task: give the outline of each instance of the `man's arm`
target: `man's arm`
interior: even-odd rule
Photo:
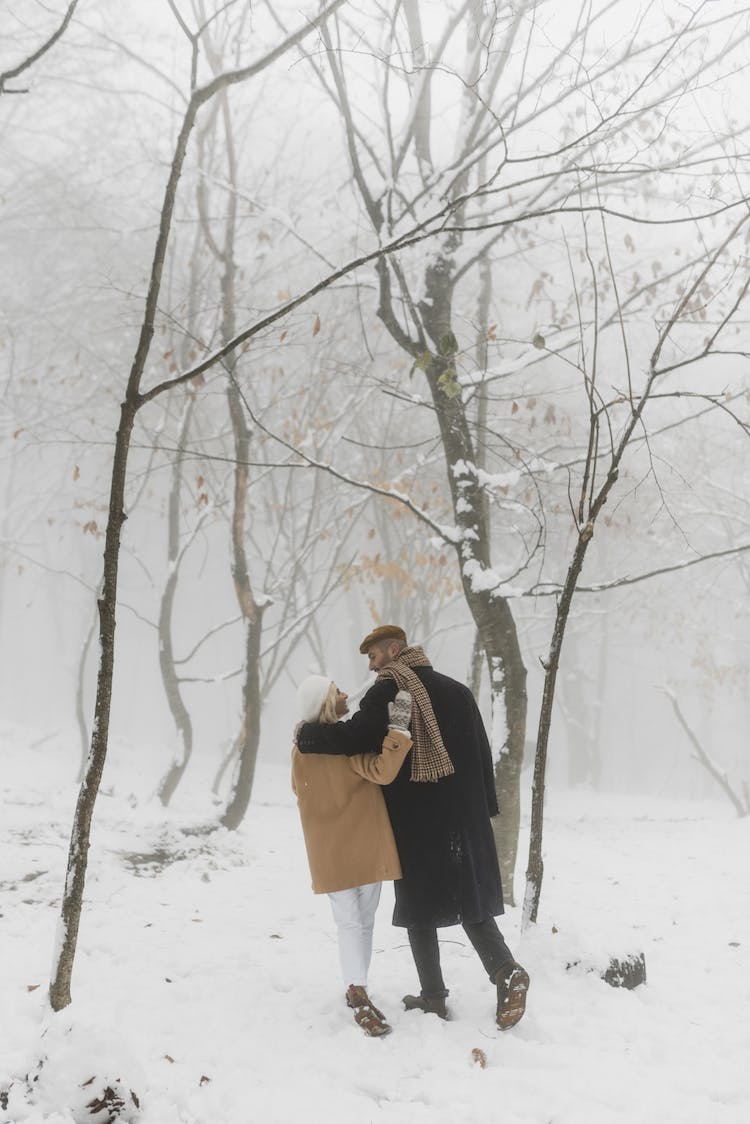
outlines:
[[[304,723],[297,732],[296,744],[301,753],[353,756],[365,752],[379,752],[388,727],[388,703],[394,699],[398,688],[394,680],[378,680],[363,697],[358,712],[348,721],[331,724],[323,723]]]

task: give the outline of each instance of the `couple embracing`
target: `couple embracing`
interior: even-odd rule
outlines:
[[[378,678],[349,722],[338,722],[348,711],[347,696],[324,676],[310,676],[297,690],[300,719],[292,761],[293,777],[315,893],[328,893],[337,927],[347,1003],[365,1033],[376,1038],[391,1031],[386,1018],[369,1000],[367,985],[375,913],[382,881],[394,879],[395,899],[393,925],[406,928],[421,991],[403,998],[404,1007],[448,1018],[447,991],[441,969],[437,929],[461,923],[496,991],[496,1022],[501,1031],[514,1026],[524,1014],[530,976],[514,959],[494,919],[503,912],[501,880],[490,818],[498,814],[491,753],[480,712],[468,687],[434,670],[421,647],[409,645],[404,630],[394,625],[383,625],[367,635],[359,648]]]

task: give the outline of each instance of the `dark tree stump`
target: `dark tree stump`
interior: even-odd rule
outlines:
[[[646,967],[644,954],[640,952],[631,954],[622,959],[613,957],[601,978],[612,987],[621,987],[631,990],[646,982]]]
[[[611,958],[607,967],[603,971],[594,967],[586,967],[585,971],[598,971],[601,979],[613,987],[631,990],[647,981],[645,959],[643,952],[629,954],[623,958],[615,957]],[[567,970],[581,967],[581,961],[573,961],[566,965]]]

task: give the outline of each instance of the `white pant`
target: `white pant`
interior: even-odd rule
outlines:
[[[372,949],[374,919],[381,892],[382,883],[378,882],[328,894],[337,928],[340,962],[345,987],[352,985],[366,987]]]

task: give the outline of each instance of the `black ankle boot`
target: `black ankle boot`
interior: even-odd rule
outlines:
[[[441,996],[435,997],[426,997],[410,995],[405,995],[403,999],[404,1006],[406,1010],[420,1010],[425,1013],[433,1013],[443,1020],[447,1020],[448,1016],[445,998]]]

